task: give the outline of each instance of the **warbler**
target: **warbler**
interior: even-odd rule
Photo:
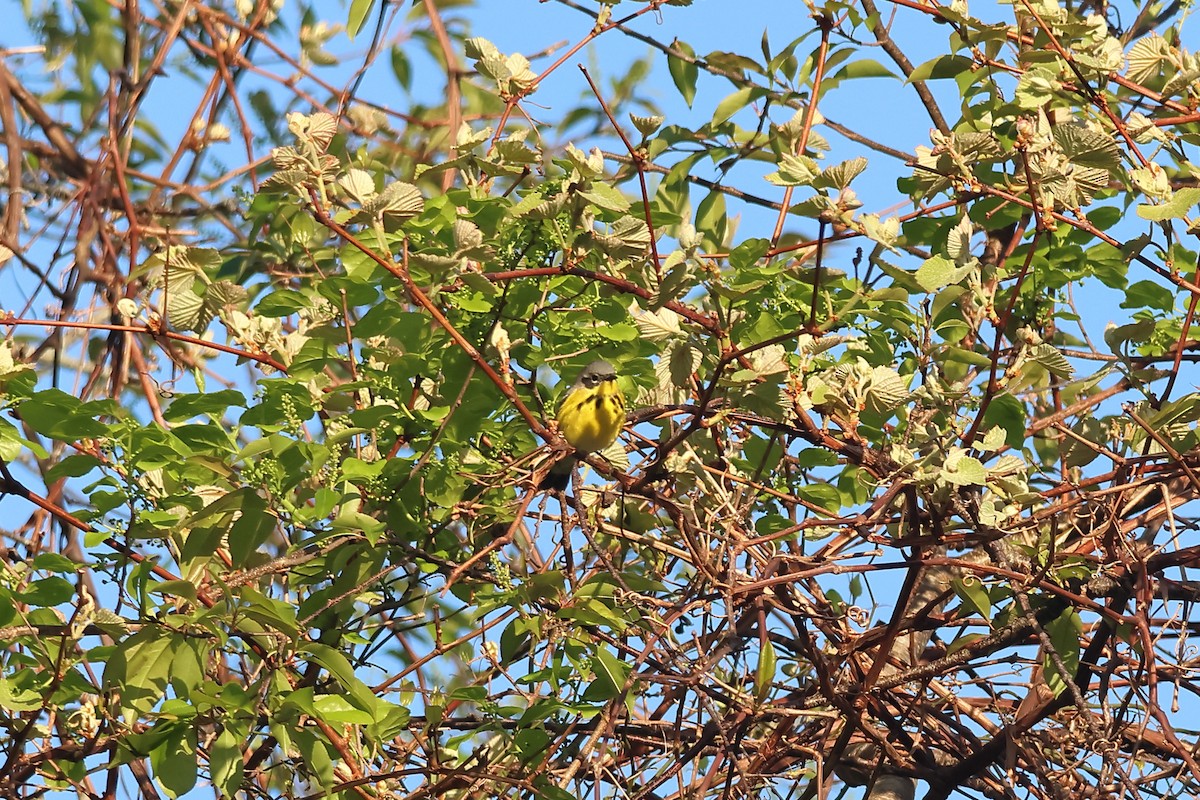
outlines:
[[[624,424],[626,409],[625,399],[617,384],[616,369],[606,361],[596,360],[586,366],[566,394],[556,414],[559,430],[567,441],[582,454],[606,449],[615,441]],[[553,466],[541,483],[541,488],[565,489],[575,461],[568,458]]]

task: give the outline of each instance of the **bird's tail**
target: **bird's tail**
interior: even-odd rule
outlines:
[[[547,490],[564,491],[567,487],[576,462],[575,457],[565,457],[553,464],[538,483],[538,489]]]

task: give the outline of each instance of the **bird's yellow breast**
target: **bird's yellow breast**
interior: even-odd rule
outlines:
[[[602,381],[595,388],[577,387],[568,394],[559,410],[557,417],[560,431],[569,443],[581,452],[591,452],[605,449],[615,441],[624,423],[625,417],[625,401],[614,379]]]

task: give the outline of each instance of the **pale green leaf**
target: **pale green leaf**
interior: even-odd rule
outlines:
[[[938,254],[925,261],[917,270],[915,277],[921,288],[928,292],[933,292],[948,285],[955,284],[962,280],[972,270],[972,266],[957,266],[949,259]]]
[[[1188,187],[1175,190],[1167,202],[1158,205],[1142,204],[1137,205],[1137,213],[1139,217],[1152,221],[1163,221],[1173,219],[1182,219],[1200,200],[1200,188]]]
[[[968,455],[964,448],[952,448],[939,474],[941,478],[949,484],[960,486],[982,486],[986,484],[987,478],[987,472],[983,464],[977,459]]]

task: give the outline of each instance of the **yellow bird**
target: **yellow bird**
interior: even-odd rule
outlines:
[[[585,367],[567,393],[560,406],[557,415],[559,429],[565,439],[582,454],[606,449],[615,441],[624,424],[626,411],[625,399],[617,384],[616,369],[606,361],[596,360]],[[553,467],[540,484],[542,488],[565,488],[574,465],[573,459],[565,459]]]

